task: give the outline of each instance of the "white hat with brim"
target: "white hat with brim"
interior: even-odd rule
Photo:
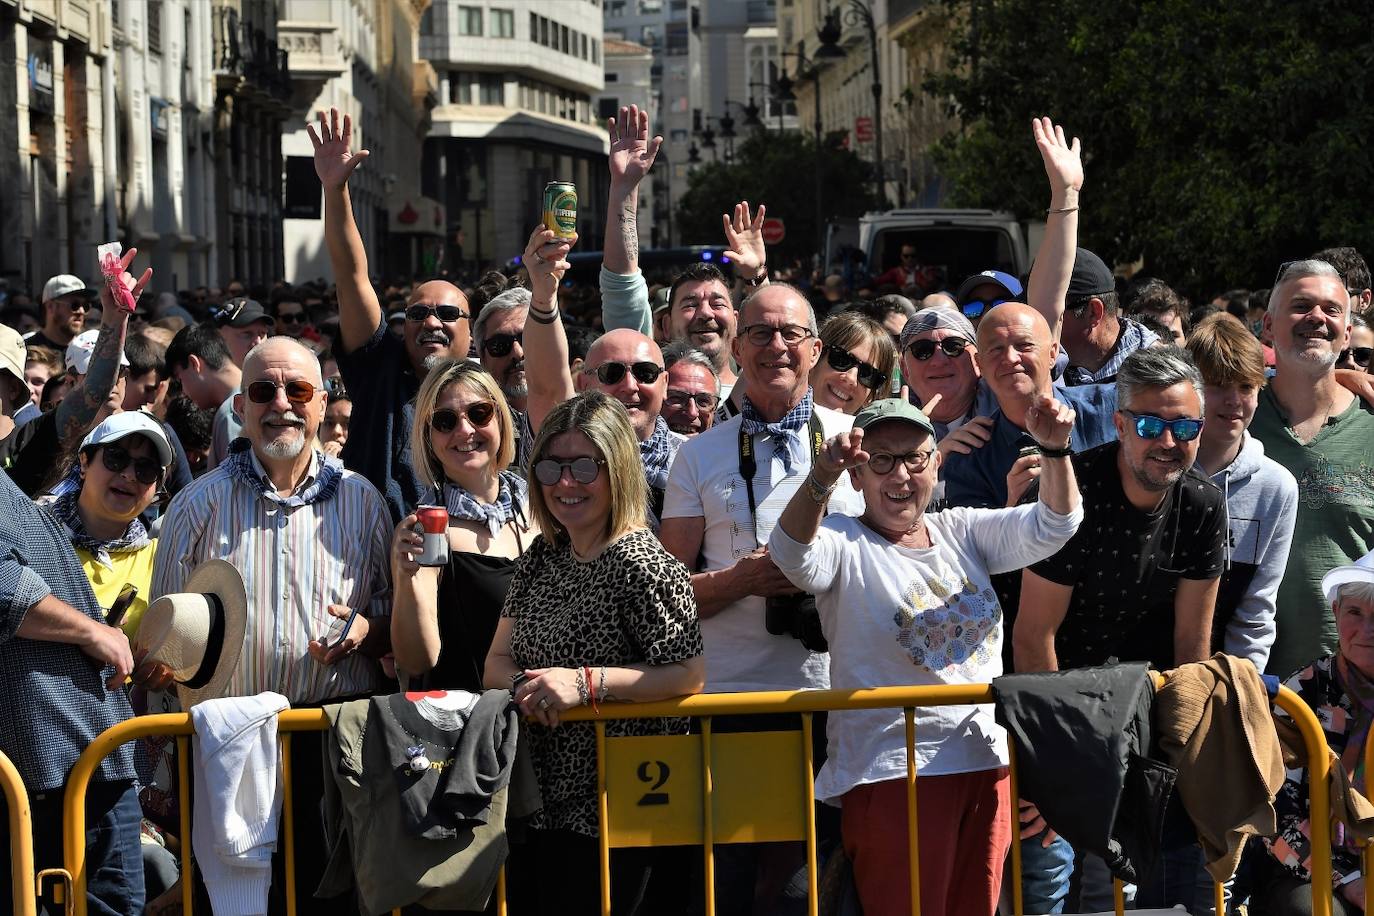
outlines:
[[[1340,586],[1352,583],[1365,583],[1374,584],[1374,551],[1360,558],[1353,564],[1336,567],[1329,571],[1322,579],[1322,590],[1328,604],[1336,601],[1336,593]]]
[[[141,435],[149,439],[156,449],[160,466],[165,470],[174,461],[174,452],[164,429],[159,421],[149,414],[140,410],[120,412],[107,418],[90,431],[81,443],[81,450],[119,441],[131,435]]]
[[[65,351],[65,366],[80,375],[86,374],[100,331],[96,329],[91,329],[83,332],[72,339]],[[126,367],[130,365],[126,355],[121,350],[120,357],[120,366]]]
[[[27,351],[23,338],[17,331],[5,325],[0,325],[0,371],[7,372],[23,384],[27,382],[24,373]],[[23,405],[15,405],[16,409]]]
[[[149,605],[142,618],[136,641],[139,648],[147,650],[146,661],[162,662],[172,670],[183,709],[188,709],[201,701],[223,697],[239,661],[245,640],[247,603],[245,586],[239,571],[225,560],[209,560],[197,567],[188,578],[181,593],[164,595]]]

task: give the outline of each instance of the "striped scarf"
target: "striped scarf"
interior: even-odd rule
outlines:
[[[500,529],[518,516],[523,517],[523,507],[526,502],[528,485],[525,480],[513,472],[507,470],[499,472],[499,491],[495,503],[482,503],[467,490],[448,481],[444,484],[442,490],[443,504],[451,517],[485,524],[494,538]]]

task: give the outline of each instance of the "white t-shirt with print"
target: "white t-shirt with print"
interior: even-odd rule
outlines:
[[[855,518],[831,515],[824,520],[813,543],[802,546],[778,527],[772,534],[769,547],[776,562],[794,584],[814,593],[830,649],[830,684],[836,689],[918,685],[985,683],[1002,674],[1003,613],[988,577],[1027,566],[1055,553],[1076,532],[1083,510],[1060,516],[1041,502],[1000,510],[957,508],[925,516],[933,547],[921,549],[897,547]],[[857,785],[906,777],[905,720],[900,708],[831,712],[828,721],[828,758],[817,779],[816,798],[833,802]],[[1007,763],[1005,731],[995,723],[991,705],[916,707],[916,763],[922,776],[989,770]]]
[[[703,562],[697,571],[721,570],[766,544],[779,516],[810,470],[810,447],[807,427],[799,431],[806,445],[805,456],[788,476],[770,435],[753,436],[757,466],[753,487],[758,510],[757,531],[750,515],[747,494],[739,469],[739,433],[742,417],[736,416],[681,444],[672,467],[665,495],[662,518],[695,517],[704,518]],[[809,652],[799,641],[789,636],[774,636],[765,629],[765,599],[750,595],[701,620],[707,670],[705,689],[708,693],[829,687],[827,654]],[[845,475],[830,499],[829,512],[861,515],[864,501]],[[852,427],[852,417],[818,406],[814,409],[827,439]]]

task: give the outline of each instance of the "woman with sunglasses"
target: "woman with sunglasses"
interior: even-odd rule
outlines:
[[[416,396],[411,452],[417,476],[431,490],[429,504],[448,509],[448,562],[442,566],[420,566],[415,559],[424,544],[413,513],[399,524],[394,538],[392,640],[398,670],[412,677],[425,677],[429,687],[481,691],[487,654],[517,561],[530,542],[530,526],[526,520],[527,484],[509,469],[515,450],[511,411],[493,376],[466,360],[444,359],[431,369]]]
[[[1374,353],[1374,332],[1364,318],[1351,314],[1350,319],[1350,345],[1338,355],[1337,368],[1351,369],[1360,372],[1374,372],[1374,368],[1371,368],[1371,357]]]
[[[67,475],[41,503],[64,526],[100,605],[110,610],[128,585],[138,590],[127,603],[120,625],[133,638],[149,600],[156,542],[139,517],[158,497],[175,453],[160,422],[142,411],[118,412],[95,427],[82,441]]]
[[[891,335],[881,324],[858,312],[846,311],[829,317],[820,328],[820,339],[823,345],[822,356],[811,370],[810,379],[815,404],[851,415],[875,399],[889,395],[896,354]]]
[[[486,664],[485,686],[510,688],[523,713],[537,722],[526,731],[544,806],[534,819],[529,846],[516,859],[511,884],[532,894],[524,913],[598,913],[599,895],[596,737],[591,722],[559,726],[562,711],[614,701],[650,701],[702,691],[705,668],[696,604],[687,569],[666,551],[645,524],[648,495],[637,439],[624,406],[600,391],[588,391],[556,406],[544,420],[532,451],[531,510],[541,532],[519,563]],[[661,849],[617,850],[611,856],[612,900],[617,912],[634,912],[650,866],[667,854]],[[686,720],[645,719],[607,721],[607,736],[686,734]]]

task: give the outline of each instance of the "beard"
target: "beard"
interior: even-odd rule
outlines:
[[[263,444],[260,450],[268,457],[279,460],[286,459],[294,459],[303,451],[307,437],[302,433],[290,439],[278,438]]]
[[[1127,464],[1137,483],[1144,489],[1154,492],[1163,492],[1173,486],[1182,476],[1189,466],[1186,462],[1186,456],[1179,452],[1152,452],[1143,457],[1139,464],[1128,459]],[[1149,461],[1150,455],[1178,460],[1180,464],[1174,470],[1164,471],[1151,467]]]

